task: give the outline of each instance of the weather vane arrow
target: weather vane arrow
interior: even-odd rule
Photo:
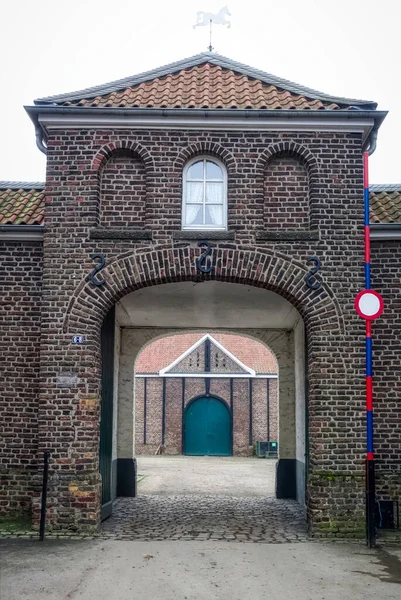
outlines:
[[[213,52],[212,39],[212,24],[221,25],[227,26],[227,28],[231,28],[231,21],[226,18],[232,16],[227,6],[225,6],[216,13],[200,11],[197,12],[197,19],[196,23],[193,28],[205,26],[209,25],[210,29],[210,40],[208,48],[209,52]]]

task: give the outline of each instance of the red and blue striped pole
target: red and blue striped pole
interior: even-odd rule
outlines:
[[[373,390],[372,367],[372,331],[371,320],[366,319],[366,437],[367,441],[366,454],[366,523],[367,545],[372,548],[375,544],[376,533],[375,518],[375,471],[373,437]],[[370,269],[370,228],[369,205],[369,193],[368,152],[365,152],[363,157],[364,169],[364,227],[365,249],[365,290],[371,290]]]

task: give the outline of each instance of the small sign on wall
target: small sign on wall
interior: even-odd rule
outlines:
[[[85,337],[82,335],[74,335],[72,338],[72,343],[75,344],[84,344],[85,340]]]
[[[60,372],[57,376],[57,387],[63,388],[67,388],[76,387],[78,383],[78,379],[77,374],[76,372],[68,371],[63,371],[65,372]]]

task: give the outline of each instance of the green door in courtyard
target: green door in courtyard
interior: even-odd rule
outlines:
[[[184,420],[184,454],[189,455],[229,456],[232,454],[231,449],[231,415],[227,406],[224,402],[212,397],[201,397],[191,402],[186,408]]]

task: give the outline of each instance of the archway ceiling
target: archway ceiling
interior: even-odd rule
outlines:
[[[292,304],[276,293],[256,287],[212,281],[198,283],[190,282],[173,283],[149,287],[128,294],[116,304],[116,317],[121,327],[153,327],[198,328],[210,329],[215,328],[247,328],[292,329],[299,318],[299,314]]]

